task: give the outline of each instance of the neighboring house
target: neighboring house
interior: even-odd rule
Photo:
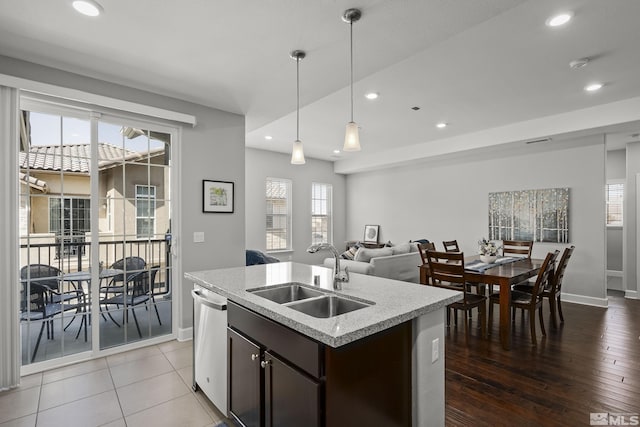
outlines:
[[[33,233],[42,235],[41,243],[60,243],[61,238],[66,243],[85,242],[90,228],[91,195],[90,174],[91,155],[89,143],[72,145],[32,146],[28,152],[21,151],[19,160],[21,191],[20,222],[21,236],[30,231],[33,243]],[[169,178],[166,168],[153,166],[165,164],[165,151],[163,147],[144,152],[136,152],[105,143],[98,143],[98,182],[100,206],[98,219],[101,240],[133,239],[157,238],[168,230],[168,198]],[[65,254],[73,254],[77,248],[69,246],[64,250]]]

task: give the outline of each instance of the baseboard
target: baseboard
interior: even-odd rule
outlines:
[[[573,294],[561,293],[561,301],[564,302],[580,304],[606,308],[608,307],[608,298],[599,298]]]
[[[625,298],[632,299],[640,299],[640,295],[639,295],[638,291],[632,291],[628,290],[626,291],[625,292]]]
[[[178,328],[177,340],[180,341],[188,341],[193,339],[193,327],[188,327],[190,328]]]
[[[615,277],[623,277],[623,271],[617,270],[606,270],[606,276]]]

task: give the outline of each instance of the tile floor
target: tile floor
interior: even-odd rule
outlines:
[[[192,392],[192,341],[183,342],[172,341],[165,343],[81,363],[24,377],[21,386],[14,390],[0,393],[0,427],[47,427],[52,426],[77,427],[120,427],[155,426],[186,427],[215,426],[226,419],[208,400],[201,392]]]

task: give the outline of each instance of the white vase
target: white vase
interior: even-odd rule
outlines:
[[[480,260],[485,263],[490,264],[495,262],[497,258],[497,256],[495,255],[480,255]]]

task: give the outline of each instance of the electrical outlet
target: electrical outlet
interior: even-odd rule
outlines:
[[[439,338],[436,338],[432,340],[432,363],[435,363],[439,358]]]
[[[194,232],[193,235],[193,242],[196,243],[202,243],[205,241],[205,237],[204,232]]]

